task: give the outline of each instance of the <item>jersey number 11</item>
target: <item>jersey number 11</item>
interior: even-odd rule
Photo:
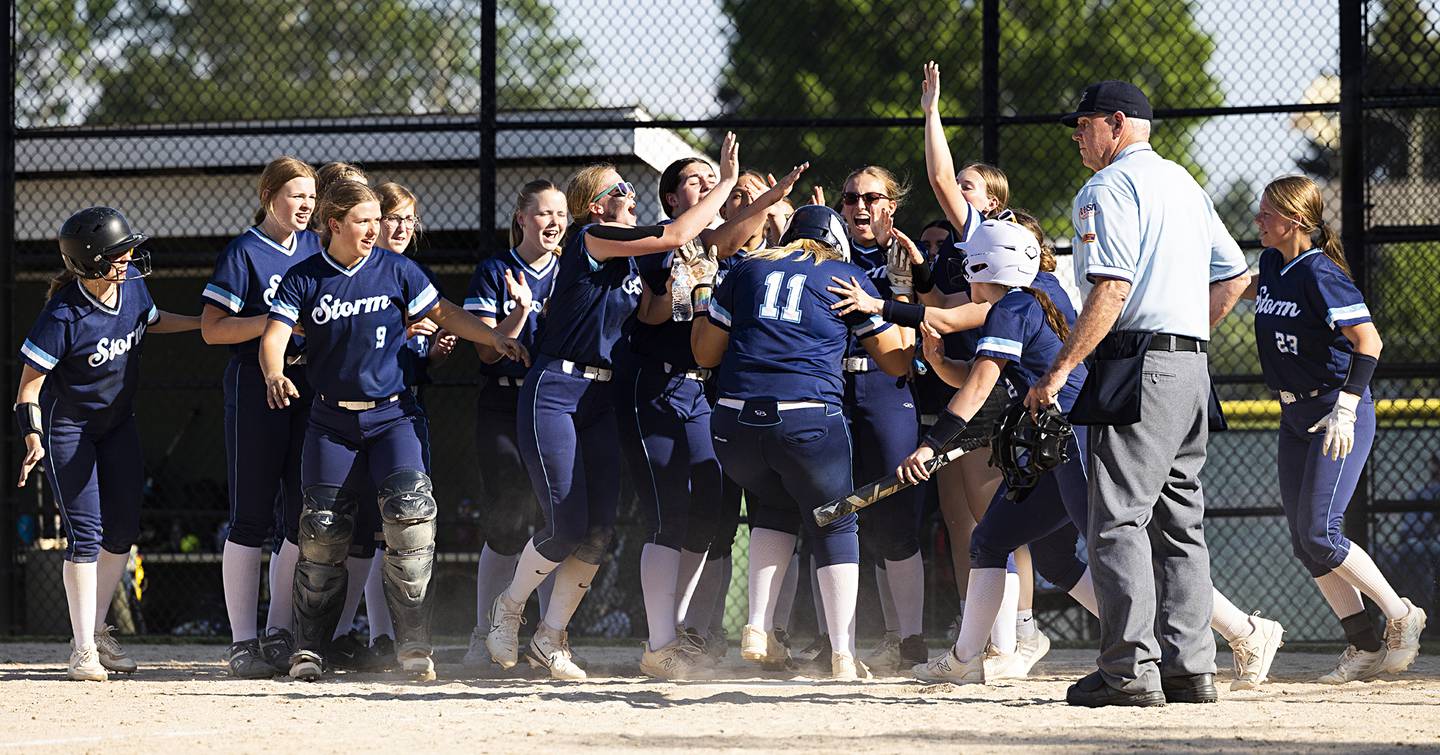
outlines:
[[[759,311],[759,317],[763,319],[780,320],[793,323],[799,323],[803,317],[799,306],[807,275],[798,273],[786,279],[783,271],[774,271],[766,276],[764,300]],[[786,301],[783,309],[776,309],[782,287],[787,291]]]

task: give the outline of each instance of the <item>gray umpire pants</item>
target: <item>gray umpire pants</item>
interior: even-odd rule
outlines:
[[[1203,533],[1203,498],[1199,474],[1206,458],[1209,377],[1206,354],[1151,351],[1144,358],[1141,421],[1130,426],[1098,426],[1090,428],[1089,525],[1087,539],[1101,626],[1100,674],[1110,686],[1128,692],[1160,690],[1161,678],[1215,672],[1215,647],[1209,626],[1212,609],[1212,587],[1208,552]]]

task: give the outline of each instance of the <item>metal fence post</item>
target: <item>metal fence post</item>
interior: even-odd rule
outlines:
[[[482,4],[481,27],[481,78],[479,166],[480,171],[479,202],[480,217],[479,222],[481,250],[477,250],[477,258],[485,253],[493,244],[496,230],[494,221],[496,208],[496,173],[497,169],[496,148],[497,98],[497,0],[485,0]]]
[[[0,56],[4,60],[11,85],[3,98],[4,105],[3,124],[0,128],[0,239],[5,240],[5,248],[0,252],[0,330],[5,339],[0,357],[0,403],[9,403],[16,392],[18,366],[13,342],[15,298],[14,254],[15,222],[15,147],[16,141],[15,58],[16,6],[11,0],[5,3],[7,27]],[[0,498],[0,634],[9,634],[17,629],[21,591],[17,562],[19,546],[18,531],[18,490],[6,484]],[[0,424],[0,458],[4,459],[5,480],[11,480],[17,455],[12,413],[7,411],[5,421]]]
[[[982,8],[982,59],[981,66],[982,88],[982,158],[984,162],[999,166],[999,109],[1000,43],[999,0],[984,0]]]
[[[1339,18],[1340,56],[1341,222],[1341,237],[1356,284],[1368,299],[1372,298],[1367,275],[1370,254],[1367,245],[1366,171],[1364,129],[1364,80],[1367,39],[1365,21],[1367,0],[1341,0]],[[1362,473],[1345,519],[1346,536],[1363,547],[1369,547],[1372,490],[1368,466]]]

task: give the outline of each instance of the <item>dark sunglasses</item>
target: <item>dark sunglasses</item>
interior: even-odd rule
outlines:
[[[848,206],[856,205],[863,199],[866,205],[875,203],[883,199],[891,199],[891,197],[875,192],[866,193],[862,195],[854,192],[844,192],[841,196],[842,203]]]

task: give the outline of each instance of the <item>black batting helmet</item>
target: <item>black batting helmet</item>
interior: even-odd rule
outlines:
[[[794,212],[780,240],[780,245],[787,245],[799,239],[811,239],[832,247],[841,252],[847,261],[852,258],[848,234],[844,219],[831,208],[820,205],[803,205]]]
[[[1044,473],[1068,461],[1068,447],[1074,434],[1071,424],[1053,405],[1045,407],[1033,416],[1021,401],[1015,401],[998,421],[991,442],[991,463],[1000,469],[1008,488],[1007,497],[1013,500],[1023,500],[1037,484]]]
[[[59,235],[59,245],[65,267],[81,279],[97,279],[105,277],[112,271],[113,259],[149,240],[147,235],[134,233],[122,212],[109,207],[91,207],[74,214],[62,225]],[[129,263],[143,276],[150,272],[149,252],[136,251]]]

